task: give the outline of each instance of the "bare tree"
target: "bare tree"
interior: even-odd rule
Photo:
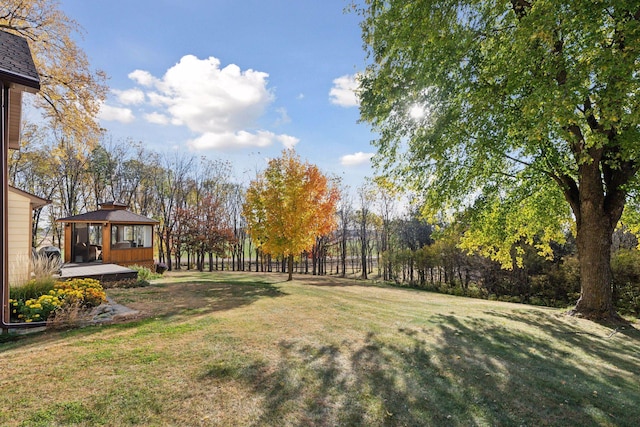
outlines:
[[[172,236],[177,224],[177,209],[183,205],[185,197],[187,193],[185,186],[194,161],[193,157],[176,152],[173,156],[167,155],[163,156],[159,166],[154,175],[153,182],[155,192],[157,196],[156,215],[160,222],[158,229],[159,245],[159,253],[160,261],[166,261],[168,270],[172,270],[172,262],[171,258],[173,246]]]

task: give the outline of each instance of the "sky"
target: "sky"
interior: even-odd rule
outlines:
[[[369,142],[374,138],[367,124],[358,123],[359,113],[354,89],[354,76],[365,68],[366,60],[357,13],[346,11],[350,0],[60,0],[60,9],[83,28],[84,34],[76,39],[87,55],[92,68],[107,72],[110,91],[99,115],[100,124],[114,141],[139,141],[148,149],[161,153],[173,150],[187,151],[196,156],[230,161],[239,180],[247,182],[266,166],[266,160],[280,155],[284,148],[294,148],[301,158],[315,164],[328,175],[341,177],[344,184],[355,189],[374,173],[369,162],[374,150]]]

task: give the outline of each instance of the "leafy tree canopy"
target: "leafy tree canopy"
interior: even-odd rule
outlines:
[[[456,0],[366,0],[361,8],[363,36],[372,63],[361,79],[361,116],[378,132],[376,164],[398,183],[423,196],[426,215],[469,209],[471,222],[463,243],[468,249],[475,248],[508,266],[513,243],[538,241],[540,253],[546,254],[550,240],[560,240],[568,227],[575,227],[580,255],[585,267],[598,257],[598,279],[588,278],[600,288],[608,286],[608,253],[613,229],[622,215],[627,195],[637,190],[640,149],[640,5],[634,0],[568,0],[564,1],[530,0],[492,1]],[[598,239],[606,242],[597,248]]]
[[[379,130],[377,163],[407,187],[424,195],[428,214],[440,214],[443,208],[460,209],[473,203],[483,211],[477,217],[481,223],[500,223],[502,232],[493,236],[495,251],[508,249],[515,238],[534,236],[542,228],[546,240],[559,237],[560,228],[570,219],[570,211],[563,206],[563,193],[578,183],[579,165],[599,160],[605,173],[618,175],[626,189],[639,183],[633,174],[620,172],[636,170],[640,147],[639,72],[640,5],[633,1],[609,1],[596,8],[592,1],[534,1],[530,2],[456,1],[370,1],[363,27],[374,63],[362,79],[362,117]],[[592,152],[599,147],[603,152],[595,159]]]
[[[312,248],[316,238],[327,234],[336,228],[336,207],[339,197],[337,186],[320,171],[317,166],[302,162],[293,150],[285,150],[280,158],[272,159],[265,171],[252,181],[248,189],[243,210],[251,237],[265,253],[289,258],[289,280],[291,280],[292,257]]]

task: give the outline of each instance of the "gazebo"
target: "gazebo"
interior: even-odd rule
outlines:
[[[99,205],[99,210],[55,220],[65,224],[64,251],[64,263],[88,263],[92,262],[113,263],[123,266],[138,265],[154,269],[154,226],[160,222],[153,219],[127,211],[127,205],[115,202],[106,202]]]

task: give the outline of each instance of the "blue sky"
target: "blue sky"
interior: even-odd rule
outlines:
[[[265,159],[278,156],[284,147],[293,147],[301,157],[317,165],[326,173],[339,176],[353,189],[372,174],[369,159],[373,149],[370,145],[372,136],[367,125],[357,123],[359,115],[352,90],[354,74],[364,69],[365,61],[357,13],[344,12],[349,0],[62,0],[59,7],[85,29],[84,39],[77,40],[87,54],[93,68],[105,71],[109,77],[110,94],[100,113],[101,126],[107,129],[114,140],[132,139],[155,151],[188,150],[195,155],[232,161],[238,179],[248,182],[265,164]]]

